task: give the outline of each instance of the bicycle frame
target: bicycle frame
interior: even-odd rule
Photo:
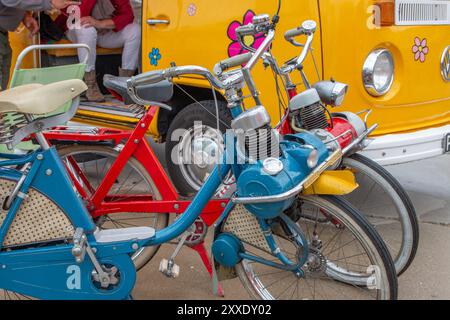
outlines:
[[[43,133],[49,143],[61,141],[78,141],[95,143],[101,141],[113,141],[116,146],[122,140],[127,140],[118,157],[91,198],[87,194],[85,189],[69,169],[68,171],[77,190],[87,202],[87,207],[94,219],[111,213],[124,212],[178,213],[183,213],[192,201],[186,200],[181,200],[173,185],[146,139],[146,133],[158,107],[150,107],[146,113],[137,124],[132,133],[118,130],[102,129],[98,132],[91,133],[71,132],[63,127]],[[108,193],[130,158],[135,157],[144,167],[150,175],[163,200],[157,200],[139,195],[126,195],[126,201],[119,201],[109,202]],[[209,227],[220,215],[229,200],[211,200],[202,211],[201,217]],[[76,171],[83,183],[90,191],[94,190],[74,160],[69,158],[70,164]],[[120,194],[114,196],[120,199]]]
[[[183,215],[167,228],[157,231],[155,235],[143,239],[134,237],[124,241],[97,243],[94,233],[96,227],[81,200],[73,190],[69,173],[59,158],[55,148],[47,146],[42,133],[36,133],[36,137],[43,148],[26,156],[8,155],[0,155],[8,160],[0,161],[0,177],[13,179],[20,188],[20,193],[15,198],[6,218],[0,229],[0,240],[3,241],[25,196],[31,187],[39,190],[57,203],[70,219],[74,227],[79,228],[85,232],[90,245],[96,248],[94,258],[119,267],[122,272],[129,273],[127,280],[110,298],[124,298],[131,290],[135,280],[135,269],[128,254],[144,246],[160,245],[177,237],[187,230],[201,214],[231,169],[237,169],[224,161],[222,165],[217,165],[193,200],[187,207]],[[0,287],[7,290],[14,290],[24,294],[50,299],[57,298],[67,285],[67,276],[69,268],[75,266],[83,270],[83,275],[90,275],[98,262],[91,257],[75,265],[73,261],[73,246],[68,244],[60,246],[51,245],[44,248],[35,248],[24,251],[18,250],[0,255],[0,262],[8,262],[8,266],[27,261],[28,270],[21,268],[3,272],[5,276],[0,282]],[[292,262],[280,251],[270,233],[265,235],[269,245],[282,264],[252,256],[246,252],[241,253],[241,257],[277,268],[299,272],[306,258],[304,254],[297,262]],[[119,158],[115,165],[115,170],[121,170],[124,159],[132,154],[139,143],[136,137],[144,138],[146,126],[138,126],[141,130],[129,135],[125,148],[131,142],[136,146],[121,154],[123,158]],[[75,290],[68,293],[66,297],[77,299],[90,298],[94,295],[103,296],[92,287],[89,292]],[[235,205],[231,201],[227,203],[218,201],[221,207],[220,223]],[[31,163],[30,171],[26,174],[15,169],[6,168],[10,166],[21,166]],[[155,110],[151,108],[142,120],[144,124],[150,122]],[[304,245],[307,253],[307,243],[301,237],[301,231],[294,235],[300,244]],[[112,169],[104,183],[110,184],[115,174]],[[54,274],[54,279],[49,280],[36,275]],[[24,279],[29,282],[19,285],[15,284],[14,279]],[[91,277],[83,277],[83,286],[89,285]],[[262,219],[260,223],[265,230],[269,227]],[[106,193],[96,192],[94,196],[98,194],[105,198]],[[224,159],[229,158],[225,149]],[[104,203],[92,201],[92,205]],[[233,110],[237,113],[238,103]],[[40,287],[52,288],[46,291]],[[160,175],[164,173],[161,168]],[[155,163],[160,163],[154,158]],[[58,188],[52,187],[58,184]],[[43,258],[46,263],[42,264]]]
[[[134,237],[128,241],[130,253],[144,246],[154,246],[173,240],[189,229],[199,216],[210,212],[213,219],[204,221],[211,226],[218,219],[218,228],[238,201],[252,201],[250,198],[233,198],[232,201],[212,199],[217,190],[231,170],[237,178],[241,169],[239,165],[227,163],[227,159],[234,159],[229,153],[235,154],[236,148],[234,143],[225,148],[221,165],[217,164],[193,200],[187,201],[179,199],[177,193],[145,138],[146,133],[156,112],[156,106],[151,106],[139,121],[135,129],[129,134],[114,132],[110,140],[117,141],[126,140],[119,154],[98,188],[94,190],[73,159],[68,159],[71,169],[75,170],[77,177],[67,164],[65,168],[62,162],[55,158],[56,154],[55,148],[49,148],[48,141],[73,139],[73,133],[67,132],[56,138],[54,130],[45,136],[41,133],[34,134],[44,151],[53,153],[57,170],[65,181],[66,189],[70,189],[70,179],[81,197],[85,200],[87,209],[93,218],[113,213],[125,212],[184,213],[174,223],[150,236]],[[108,193],[131,157],[136,158],[149,173],[163,199],[159,201],[147,195],[126,197],[120,200],[120,195],[114,195],[121,201],[110,201]],[[302,273],[301,268],[307,259],[308,243],[294,222],[287,218],[283,219],[291,230],[292,236],[299,245],[303,247],[303,254],[292,261],[279,249],[270,230],[271,219],[257,218],[271,252],[279,260],[276,262],[257,257],[243,249],[239,254],[241,259],[247,259],[279,269]],[[184,73],[201,74],[210,80],[211,84],[220,88],[226,86],[206,69],[194,66],[186,66],[138,76],[128,82],[129,93],[145,105],[145,100],[139,100],[134,89],[139,82],[154,81],[162,77],[172,77]],[[251,92],[256,104],[260,105],[257,91],[250,72],[262,54],[269,48],[276,32],[269,28],[267,36],[261,46],[242,70],[242,79],[236,78],[240,83],[228,82],[229,88],[238,88],[245,81]],[[289,199],[301,191],[307,177],[288,190],[278,195],[255,198],[253,202],[280,201],[277,197],[286,195]],[[243,112],[242,100],[235,100],[230,110],[234,118]],[[315,180],[322,166],[308,172]],[[87,212],[75,212],[74,216],[89,218]],[[91,138],[95,141],[102,141],[108,133],[107,131],[100,137]],[[74,191],[65,190],[78,200],[79,205],[83,206]],[[2,226],[5,230],[9,229],[8,220]],[[0,164],[0,166],[13,165],[8,161]],[[90,219],[91,226],[90,233],[96,227]],[[13,203],[20,207],[20,199]],[[95,265],[95,256],[89,255]],[[331,155],[322,163],[327,164]],[[92,193],[90,197],[84,186]],[[207,256],[199,252],[203,259]],[[72,213],[68,207],[65,212]],[[88,141],[85,133],[83,140]],[[209,263],[205,263],[209,271]],[[95,242],[95,237],[89,239]]]
[[[221,220],[232,209],[233,205],[228,199],[211,200],[232,166],[225,164],[220,165],[220,174],[218,167],[210,174],[206,183],[197,194],[194,201],[180,200],[176,191],[150,146],[145,138],[146,131],[156,111],[156,107],[150,107],[137,125],[134,131],[130,133],[117,130],[106,129],[100,130],[101,134],[91,133],[81,133],[71,132],[65,133],[63,126],[43,134],[48,142],[65,141],[72,141],[95,142],[108,140],[116,142],[128,139],[118,157],[91,198],[87,194],[85,189],[66,165],[66,169],[78,192],[87,202],[87,207],[93,218],[117,212],[147,212],[164,214],[169,213],[180,213],[192,217],[188,219],[180,219],[167,228],[157,232],[155,237],[142,245],[158,245],[166,242],[180,235],[200,216],[206,224],[210,226]],[[124,197],[127,201],[120,201],[108,202],[108,192],[131,156],[135,157],[147,170],[164,200],[155,200],[151,198],[144,199],[141,195]],[[211,264],[207,256],[205,247],[201,244],[194,247],[202,259],[207,269],[211,274]],[[78,176],[82,179],[84,185],[94,191],[76,163],[69,158],[70,164],[77,172]],[[239,106],[235,105],[235,113],[238,113]],[[177,223],[182,220],[182,224]],[[116,198],[121,196],[115,195]]]
[[[65,164],[67,171],[77,190],[85,201],[87,209],[93,218],[99,217],[118,212],[128,212],[143,213],[148,212],[162,214],[172,213],[181,214],[185,212],[191,201],[181,199],[151,147],[146,139],[146,132],[157,110],[157,107],[150,107],[137,124],[134,130],[130,132],[111,129],[99,129],[94,132],[88,131],[82,132],[65,127],[58,127],[44,133],[46,140],[50,143],[57,143],[63,141],[74,141],[86,143],[95,143],[109,141],[115,146],[119,145],[122,141],[126,141],[118,157],[102,180],[97,190],[92,187],[75,160],[71,157],[68,158],[71,169],[75,170],[77,178]],[[147,170],[163,200],[157,200],[145,195],[128,195],[121,201],[117,201],[118,195],[114,195],[115,201],[111,202],[108,193],[130,158],[134,157]],[[218,219],[230,200],[226,199],[215,200],[211,199],[201,211],[200,217],[208,227],[212,226]],[[189,247],[197,252],[211,277],[212,275],[212,265],[203,241]],[[94,193],[92,197],[88,195],[85,188]],[[223,296],[223,290],[219,288],[219,295]]]

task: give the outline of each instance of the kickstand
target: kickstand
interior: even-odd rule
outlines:
[[[213,271],[212,269],[213,267],[208,255],[203,241],[195,245],[189,247],[196,251],[199,255],[211,278],[213,277]],[[220,283],[218,285],[218,290],[217,295],[221,297],[224,297],[225,295]]]

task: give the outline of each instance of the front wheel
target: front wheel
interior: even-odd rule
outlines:
[[[417,249],[419,241],[419,228],[418,221],[414,207],[409,197],[397,180],[385,169],[372,160],[359,154],[355,154],[350,157],[343,158],[342,168],[348,169],[354,172],[356,180],[360,187],[344,197],[349,202],[365,216],[381,236],[385,242],[395,263],[398,276],[407,269],[414,259]]]
[[[247,260],[242,260],[235,268],[242,283],[253,298],[269,300],[273,299],[292,300],[317,299],[321,300],[362,299],[369,299],[388,300],[397,298],[397,282],[395,266],[383,241],[367,220],[360,215],[349,203],[342,199],[331,196],[323,197],[309,196],[300,198],[298,216],[292,218],[303,231],[309,244],[309,249],[307,262],[302,268],[302,274],[278,269],[262,264]],[[278,246],[288,257],[292,262],[300,254],[304,254],[302,250],[283,229],[273,231],[274,238]],[[260,245],[252,245],[247,242],[244,246],[246,251],[261,258],[268,260],[274,260],[275,256],[262,249]]]

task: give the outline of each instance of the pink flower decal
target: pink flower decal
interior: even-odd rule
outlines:
[[[236,33],[236,28],[251,23],[253,18],[255,15],[254,11],[248,10],[245,14],[243,18],[243,22],[233,21],[228,27],[227,33],[228,37],[232,41],[228,48],[228,56],[231,57],[248,51],[241,47],[241,46],[237,40]],[[244,41],[247,46],[257,49],[261,44],[264,40],[265,36],[262,32],[253,36],[248,36],[244,38]]]
[[[415,37],[414,44],[412,48],[412,52],[414,53],[414,57],[415,61],[421,60],[420,61],[421,63],[425,62],[426,58],[426,56],[429,52],[429,49],[427,45],[427,39],[425,38],[421,41],[419,37]]]

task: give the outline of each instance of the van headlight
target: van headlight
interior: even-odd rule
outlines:
[[[368,93],[374,96],[381,96],[387,93],[391,88],[394,78],[394,64],[393,57],[390,51],[386,49],[376,49],[370,53],[365,62],[363,68],[363,81],[366,89]]]

